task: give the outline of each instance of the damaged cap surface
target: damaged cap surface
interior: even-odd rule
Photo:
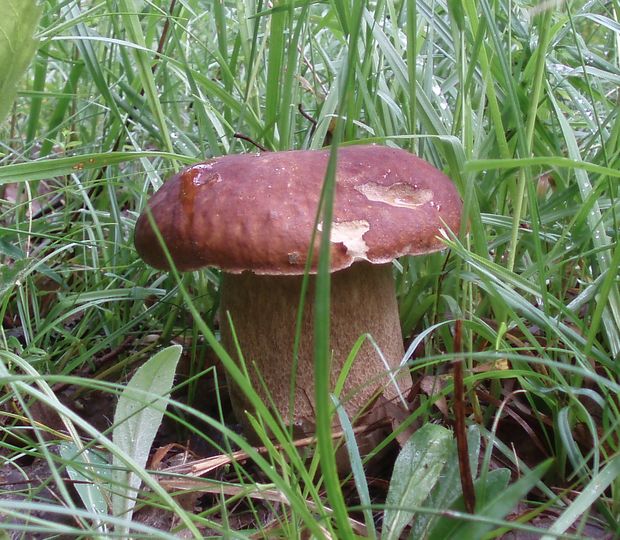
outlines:
[[[329,157],[329,150],[278,152],[224,156],[186,168],[169,180],[151,199],[147,209],[138,220],[135,233],[135,244],[139,254],[149,265],[168,270],[168,263],[147,216],[149,210],[179,271],[211,266],[233,273],[251,270],[259,274],[303,274],[311,239],[312,230]],[[425,161],[403,150],[381,146],[367,145],[339,148],[331,237],[331,265],[333,271],[344,269],[360,259],[384,264],[399,256],[428,253],[442,249],[443,245],[438,237],[441,229],[447,227],[456,231],[460,227],[461,200],[451,179]],[[315,254],[323,225],[319,224],[315,246]]]

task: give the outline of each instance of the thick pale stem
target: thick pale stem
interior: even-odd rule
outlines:
[[[368,333],[373,337],[385,360],[367,340],[358,353],[345,383],[341,397],[347,412],[352,418],[361,412],[378,392],[391,399],[398,395],[398,391],[388,371],[396,369],[404,353],[402,336],[394,288],[391,264],[377,265],[358,263],[347,269],[333,274],[331,296],[331,347],[333,351],[331,381],[333,387],[352,348],[361,334]],[[261,276],[246,272],[242,274],[224,274],[221,301],[224,345],[235,358],[236,354],[226,314],[230,314],[254,387],[268,404],[261,377],[269,391],[273,402],[284,419],[289,418],[289,400],[295,326],[302,276]],[[314,424],[314,391],[312,347],[312,305],[314,277],[310,277],[310,289],[302,324],[293,418],[294,424],[304,432],[312,432]],[[239,388],[231,386],[230,390],[234,411],[245,429],[249,431],[244,411],[250,408]],[[402,375],[396,379],[402,392],[410,385],[409,375]]]

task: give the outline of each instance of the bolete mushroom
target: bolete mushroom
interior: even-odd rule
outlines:
[[[289,397],[296,312],[319,199],[327,167],[329,150],[279,152],[223,156],[186,168],[166,183],[149,201],[150,211],[177,269],[187,271],[209,266],[221,269],[221,313],[229,313],[255,389],[266,399],[265,386],[283,419],[289,418]],[[351,350],[360,335],[370,333],[382,354],[367,340],[360,349],[348,375],[341,396],[346,412],[354,417],[380,392],[390,400],[409,387],[411,380],[407,373],[394,376],[404,352],[391,263],[396,257],[430,253],[444,248],[438,236],[441,228],[459,229],[462,202],[451,180],[427,162],[403,150],[383,146],[365,145],[339,148],[331,236],[331,346],[333,351],[331,381],[334,385]],[[314,428],[314,394],[312,344],[312,303],[310,295],[303,318],[292,422],[306,432]],[[137,221],[134,241],[139,255],[154,268],[168,269],[167,260],[145,212]],[[248,429],[245,412],[250,405],[234,385],[230,390],[233,407],[240,422]],[[226,314],[222,316],[222,342],[232,356],[236,352]]]

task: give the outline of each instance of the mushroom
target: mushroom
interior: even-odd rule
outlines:
[[[168,181],[149,201],[150,211],[176,267],[183,272],[209,266],[221,269],[221,312],[229,314],[254,387],[267,403],[273,403],[284,420],[290,418],[305,433],[314,428],[314,391],[312,346],[313,302],[308,301],[303,315],[293,411],[289,411],[291,371],[296,319],[301,286],[330,150],[276,152],[218,157],[185,169]],[[459,229],[462,202],[451,179],[425,161],[401,149],[372,145],[359,145],[339,148],[331,236],[331,347],[333,351],[331,381],[334,385],[359,335],[370,333],[380,352],[367,339],[353,362],[340,397],[346,412],[354,418],[380,393],[391,400],[411,385],[409,373],[397,373],[404,351],[391,262],[399,256],[431,253],[444,248],[439,236],[441,228]],[[154,268],[168,269],[168,262],[145,212],[136,224],[135,243],[139,255]],[[247,432],[251,431],[244,412],[251,406],[229,380],[233,409]],[[232,332],[225,314],[222,318],[222,341],[229,353],[235,354]],[[311,271],[316,272],[317,234]]]

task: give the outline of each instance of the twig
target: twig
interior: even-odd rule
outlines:
[[[465,403],[463,369],[463,357],[457,357],[453,363],[454,397],[455,430],[460,476],[465,506],[468,513],[474,514],[476,501],[470,465],[468,444],[465,421]],[[462,352],[462,320],[458,319],[455,325],[454,350],[457,355]]]
[[[252,144],[264,152],[268,152],[269,150],[254,140],[247,136],[241,133],[237,132],[235,132],[233,136],[235,138],[243,140]]]
[[[301,115],[312,124],[312,129],[311,127],[309,138],[311,139],[315,132],[317,127],[317,121],[311,116],[303,109],[303,106],[300,102],[298,105],[298,110]]]
[[[162,31],[155,56],[158,61],[161,57],[161,54],[168,35],[170,24],[170,18],[174,12],[177,0],[171,0],[169,11],[169,15],[166,19]],[[157,68],[158,63],[159,62],[155,61],[151,68],[153,75]],[[144,96],[144,87],[140,93]]]

